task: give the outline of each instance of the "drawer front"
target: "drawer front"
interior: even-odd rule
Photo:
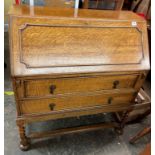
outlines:
[[[126,88],[133,88],[135,84],[138,77],[138,75],[133,75],[119,75],[111,76],[107,75],[107,76],[86,77],[68,78],[53,79],[41,80],[33,80],[25,81],[24,84],[24,93],[26,98],[29,97],[44,97],[60,94],[70,93],[79,92],[85,92],[103,90],[115,89]]]
[[[97,93],[95,94],[79,95],[76,94],[76,95],[69,96],[56,98],[35,100],[25,100],[20,102],[21,111],[23,114],[42,113],[52,112],[61,110],[72,109],[76,109],[89,107],[101,105],[109,106],[113,105],[122,104],[122,103],[126,104],[130,104],[134,97],[133,93],[121,93],[123,94],[117,93]]]

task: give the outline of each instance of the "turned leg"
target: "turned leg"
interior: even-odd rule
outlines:
[[[128,109],[130,110],[125,111],[122,117],[122,119],[120,123],[120,127],[123,129],[126,123],[130,113],[132,110],[133,109]]]
[[[123,130],[126,122],[128,118],[129,114],[132,110],[133,109],[128,109],[130,110],[125,111],[123,114],[120,124],[120,126],[116,128],[115,129],[116,132],[121,135],[122,133],[123,135]]]
[[[18,122],[17,124],[19,129],[20,143],[20,149],[24,151],[27,151],[30,147],[29,139],[26,137],[25,130],[25,124],[22,122]]]

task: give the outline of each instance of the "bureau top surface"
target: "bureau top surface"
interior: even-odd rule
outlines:
[[[123,11],[102,11],[80,10],[77,12],[73,9],[54,8],[42,7],[34,7],[30,8],[25,6],[13,6],[9,13],[13,16],[10,16],[10,24],[9,28],[11,63],[11,72],[12,76],[29,76],[33,75],[58,74],[76,73],[103,72],[130,71],[145,70],[149,70],[149,58],[147,34],[147,26],[145,20],[131,12]]]
[[[134,20],[143,21],[145,20],[141,17],[130,11],[109,11],[111,10],[105,11],[98,10],[80,9],[67,8],[63,8],[39,7],[31,7],[23,5],[13,5],[10,10],[9,13],[11,15],[20,16],[41,17],[45,18],[46,17],[51,18],[49,17],[68,18],[72,18],[76,19],[80,18],[89,19],[93,19],[98,20],[96,19],[109,20]]]

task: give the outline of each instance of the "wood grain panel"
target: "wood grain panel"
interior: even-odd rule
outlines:
[[[133,91],[129,93],[129,91],[124,90],[121,95],[119,91],[115,92],[104,93],[102,92],[92,93],[85,95],[73,95],[69,97],[63,97],[47,99],[33,100],[25,100],[20,102],[20,104],[21,110],[23,114],[42,113],[43,113],[67,109],[74,109],[83,108],[91,106],[102,105],[113,105],[122,103],[131,104],[131,102],[133,99]],[[50,104],[54,104],[55,105],[53,109],[51,111]],[[112,101],[109,101],[110,100]]]
[[[57,74],[91,73],[96,72],[116,72],[122,71],[124,72],[129,71],[148,70],[149,66],[147,36],[146,25],[146,21],[135,21],[138,26],[132,26],[132,20],[127,20],[123,21],[116,19],[114,20],[105,18],[101,19],[71,18],[57,18],[53,17],[47,18],[37,18],[31,17],[29,18],[25,16],[21,17],[17,16],[10,16],[10,39],[11,59],[11,72],[12,76],[23,76]]]
[[[101,76],[97,76],[83,77],[69,78],[49,79],[44,79],[28,80],[24,82],[25,88],[25,94],[24,92],[26,98],[29,97],[45,97],[60,94],[72,93],[77,92],[84,92],[102,90],[111,89],[130,88],[134,88],[134,86],[138,77],[138,75],[133,75],[119,75],[111,76],[113,75]],[[53,94],[51,91],[51,86],[55,86],[56,87],[53,91]],[[116,86],[115,84],[116,82]]]
[[[58,26],[32,25],[27,25],[21,32],[21,51],[20,51],[22,62],[29,68],[40,68],[45,67],[43,68],[62,66],[80,66],[103,65],[111,65],[132,64],[136,64],[140,63],[143,58],[142,37],[141,33],[139,32],[137,28],[127,27],[94,27],[72,26],[68,26],[66,27],[62,26]]]

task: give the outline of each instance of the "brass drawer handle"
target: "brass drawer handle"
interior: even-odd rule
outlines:
[[[113,82],[113,88],[116,89],[119,84],[119,81],[117,80]]]
[[[50,93],[53,94],[55,89],[56,89],[56,85],[51,85],[50,88]]]
[[[53,111],[55,106],[57,106],[53,103],[49,104],[49,107],[51,111]]]
[[[114,98],[110,97],[108,99],[108,104],[111,104],[113,99]]]

